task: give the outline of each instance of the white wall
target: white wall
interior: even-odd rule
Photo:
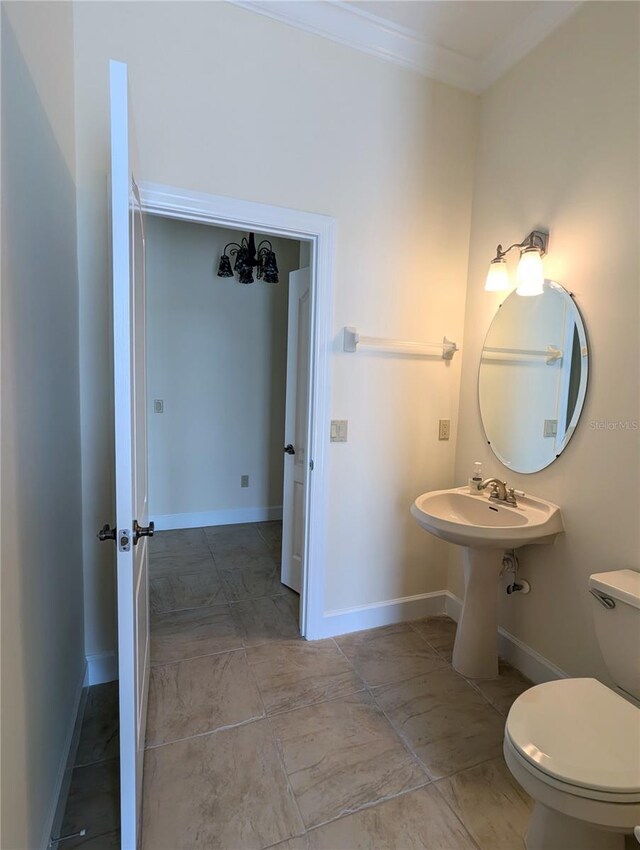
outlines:
[[[271,239],[279,266],[280,283],[243,285],[234,279],[216,277],[218,260],[228,242],[239,242],[247,233],[152,216],[148,216],[146,225],[148,300],[149,492],[151,517],[164,526],[182,527],[189,522],[211,524],[250,518],[262,514],[275,518],[282,505],[283,454],[289,272],[298,267],[299,242],[283,239]],[[153,399],[163,399],[164,413],[153,413]],[[249,474],[249,488],[240,487],[240,475]],[[264,238],[256,233],[256,245]]]
[[[639,8],[636,3],[588,3],[482,97],[482,114],[474,199],[456,473],[457,483],[464,483],[475,460],[485,461],[485,474],[505,475],[512,485],[561,505],[567,532],[553,545],[521,549],[522,574],[531,582],[531,594],[502,599],[501,624],[571,675],[595,675],[607,680],[593,628],[587,584],[590,573],[624,567],[640,569],[640,448],[638,431],[596,430],[589,424],[601,420],[640,420],[639,267],[638,247],[639,219]],[[584,318],[590,344],[590,382],[581,421],[565,453],[548,468],[533,475],[513,474],[500,465],[484,442],[477,401],[477,370],[484,336],[501,297],[483,291],[487,267],[497,242],[518,242],[534,227],[550,229],[550,246],[544,273],[573,292]],[[461,577],[456,556],[449,587],[461,594]]]
[[[112,515],[111,397],[107,389],[109,353],[109,299],[105,178],[108,167],[107,60],[112,57],[130,64],[143,179],[335,216],[338,228],[334,315],[335,344],[332,368],[333,417],[349,419],[349,442],[330,448],[326,607],[336,609],[444,588],[447,546],[423,533],[409,517],[409,503],[424,490],[448,485],[453,476],[460,364],[341,353],[341,327],[357,324],[364,333],[425,340],[462,339],[477,98],[375,58],[224,3],[79,3],[76,12],[76,86],[80,238],[83,453],[83,488],[86,495],[85,552],[88,651],[108,650],[114,643],[112,578],[106,553],[95,542],[93,529]],[[438,418],[452,418],[453,440],[437,441]]]
[[[2,661],[1,734],[2,756],[0,844],[4,850],[30,850],[46,846],[84,673],[81,539],[82,517],[80,459],[78,355],[78,286],[76,260],[73,88],[73,37],[71,5],[66,3],[2,3],[2,41],[2,524],[1,633]]]

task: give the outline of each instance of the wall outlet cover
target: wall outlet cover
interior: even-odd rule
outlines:
[[[154,402],[154,412],[158,414],[162,414],[164,411],[164,404],[162,399],[155,399]]]
[[[439,419],[439,440],[445,441],[450,439],[450,419]]]
[[[241,475],[241,488],[248,488],[249,486],[249,475]]]

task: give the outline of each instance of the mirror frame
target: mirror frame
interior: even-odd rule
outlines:
[[[518,296],[515,289],[508,293],[504,299],[499,305],[487,329],[480,354],[480,360],[478,368],[477,389],[478,409],[485,439],[493,453],[502,465],[514,472],[521,474],[534,474],[546,468],[556,461],[565,450],[575,431],[583,411],[589,382],[589,362],[591,351],[584,318],[572,293],[556,281],[544,279],[544,288],[551,288],[562,292],[569,298],[575,309],[576,317],[575,325],[578,335],[581,353],[586,351],[586,357],[583,356],[580,384],[571,421],[566,428],[564,436],[554,455],[544,465],[532,470],[525,470],[519,469],[503,457],[489,437],[483,416],[480,392],[480,386],[482,362],[482,354],[485,348],[487,340],[503,306],[510,297],[525,297]]]

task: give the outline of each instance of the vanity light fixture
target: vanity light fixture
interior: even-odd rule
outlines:
[[[250,233],[248,239],[243,237],[240,244],[232,242],[225,246],[223,254],[220,258],[217,276],[222,277],[232,277],[235,271],[238,275],[239,283],[249,284],[254,282],[253,269],[256,268],[256,276],[268,283],[279,283],[279,272],[273,246],[269,240],[262,240],[256,250],[254,233]],[[230,258],[234,255],[236,259],[232,269]]]
[[[533,296],[542,294],[543,290],[544,276],[542,257],[547,253],[549,234],[543,231],[534,230],[520,243],[514,243],[505,250],[500,243],[497,247],[496,256],[491,262],[485,285],[485,291],[503,291],[510,288],[509,276],[505,259],[506,254],[514,248],[519,248],[521,253],[517,271],[517,284],[516,293],[522,296]]]

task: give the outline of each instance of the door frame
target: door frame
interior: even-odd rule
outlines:
[[[328,448],[330,428],[330,378],[333,312],[333,285],[336,223],[333,217],[142,181],[139,186],[143,211],[148,214],[241,230],[258,231],[263,234],[310,242],[311,251],[311,312],[308,443],[311,468],[307,476],[305,508],[305,554],[302,579],[300,626],[302,636],[310,640],[323,637],[328,463]]]

